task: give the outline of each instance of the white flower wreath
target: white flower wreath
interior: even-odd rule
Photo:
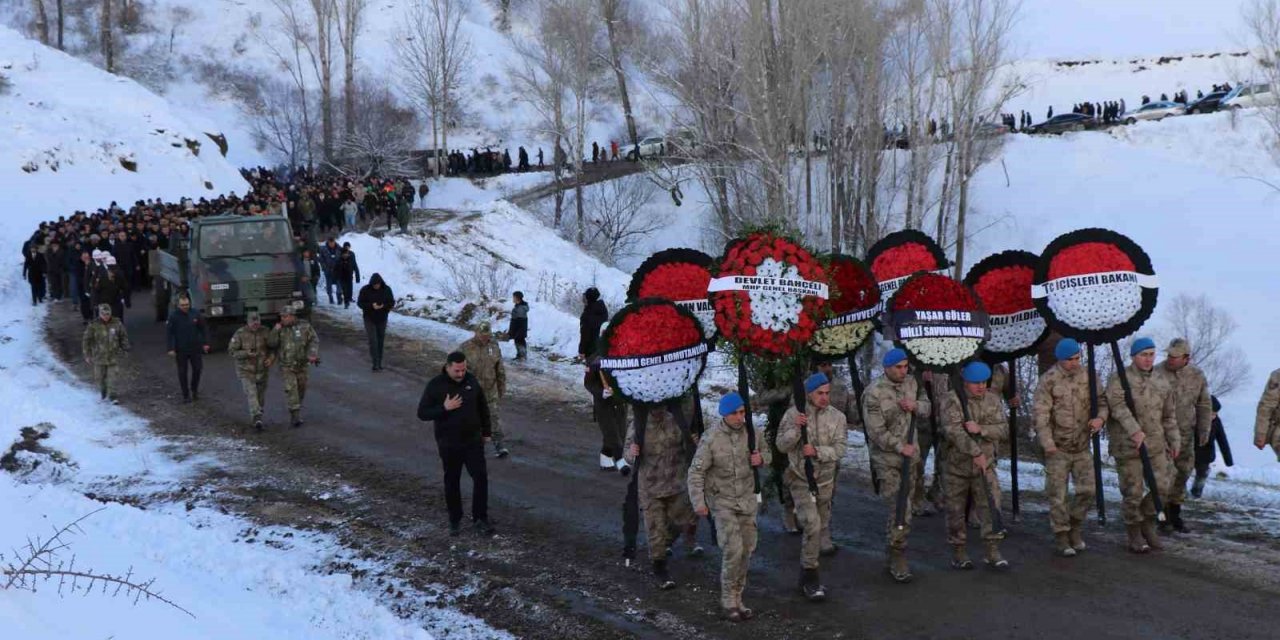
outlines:
[[[850,323],[835,327],[823,327],[817,331],[812,341],[812,346],[816,352],[828,355],[843,355],[851,352],[861,345],[874,328],[874,324],[870,320]]]
[[[766,291],[749,291],[749,295],[752,323],[770,331],[785,333],[797,324],[803,309],[803,298],[793,293]],[[770,258],[765,258],[756,269],[756,276],[790,279],[802,279],[796,267]]]
[[[615,369],[611,373],[625,394],[634,400],[644,402],[660,402],[680,396],[693,385],[702,367],[702,358],[695,357],[691,359],[634,369]]]
[[[925,364],[938,367],[953,366],[976,355],[982,340],[974,338],[964,338],[946,337],[944,338],[918,338],[904,341],[903,345],[916,359]]]
[[[1009,314],[1005,316],[992,316],[990,326],[990,338],[987,343],[986,348],[990,351],[998,353],[1010,353],[1031,347],[1043,333],[1046,327],[1046,321],[1038,314],[1029,319],[1017,322],[999,323],[1002,318],[1015,316],[1020,314]]]
[[[1140,311],[1143,302],[1142,285],[1137,282],[1115,282],[1105,284],[1068,288],[1057,288],[1048,294],[1048,305],[1058,320],[1071,327],[1089,330],[1103,330],[1126,322]]]

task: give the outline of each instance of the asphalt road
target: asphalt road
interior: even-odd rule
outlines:
[[[502,408],[513,456],[506,460],[490,459],[491,515],[501,534],[497,542],[464,537],[462,544],[491,552],[467,570],[499,577],[527,599],[557,603],[616,637],[835,638],[919,637],[924,638],[1273,638],[1278,634],[1265,623],[1278,595],[1272,583],[1260,585],[1225,571],[1206,550],[1199,561],[1180,551],[1135,556],[1123,551],[1121,526],[1086,530],[1089,550],[1074,560],[1053,557],[1048,526],[1040,510],[1027,514],[1003,546],[1010,572],[951,570],[941,515],[916,520],[909,555],[917,579],[910,585],[895,585],[883,570],[884,505],[872,496],[859,467],[842,474],[832,528],[841,552],[821,565],[830,600],[817,606],[803,601],[797,592],[799,539],[781,532],[775,506],[761,516],[761,536],[744,599],[761,617],[738,627],[715,619],[719,555],[712,547],[705,559],[686,559],[678,549],[671,568],[681,587],[668,593],[654,590],[646,574],[620,567],[620,507],[625,488],[623,478],[594,469],[599,436],[580,402],[549,400],[521,391],[537,384],[539,373],[511,368],[514,394]],[[273,371],[266,410],[267,434],[246,431],[247,409],[227,355],[207,356],[199,405],[179,407],[172,361],[164,354],[163,325],[152,321],[146,296],[138,296],[126,322],[134,347],[122,403],[154,421],[162,433],[188,436],[198,446],[200,436],[239,437],[284,459],[339,472],[378,508],[359,506],[362,519],[382,519],[386,528],[428,527],[439,545],[457,544],[439,534],[445,525],[439,463],[429,426],[416,420],[416,406],[425,381],[437,371],[444,345],[428,345],[396,335],[393,317],[385,372],[371,373],[362,331],[319,317],[322,365],[312,370],[302,429],[289,430],[280,381]],[[89,374],[78,358],[79,317],[59,307],[51,315],[48,339],[81,376]],[[526,637],[564,637],[563,633],[524,619],[518,598],[503,611],[493,605],[485,619]],[[1201,535],[1171,543],[1194,551]],[[971,535],[970,552],[979,558],[981,542]],[[266,479],[284,468],[256,470]]]

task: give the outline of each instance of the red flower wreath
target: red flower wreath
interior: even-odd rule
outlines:
[[[874,328],[875,317],[881,301],[880,290],[873,274],[863,262],[850,256],[835,254],[830,257],[829,273],[834,287],[828,302],[832,317],[823,324],[810,343],[814,351],[830,356],[842,356],[856,351],[864,342]]]
[[[714,307],[716,325],[722,335],[745,352],[767,357],[788,357],[808,342],[819,326],[819,319],[827,307],[826,294],[827,273],[823,266],[807,249],[788,239],[762,231],[729,243],[717,271],[718,279],[731,279],[735,276],[760,277],[779,277],[791,280],[802,280],[817,287],[807,293],[794,290],[770,291],[728,289],[712,291],[710,296]]]
[[[1031,353],[1048,336],[1048,325],[1036,307],[1031,292],[1039,257],[1027,251],[1011,250],[988,256],[972,267],[963,281],[974,290],[982,305],[990,314],[991,335],[985,346],[987,360],[995,362],[1014,359]]]
[[[919,230],[907,229],[889,234],[874,244],[868,252],[867,261],[880,289],[882,298],[886,299],[892,296],[908,277],[918,272],[935,272],[948,268],[950,264],[940,246],[931,238]]]
[[[1052,328],[1063,335],[1084,342],[1099,344],[1118,341],[1140,328],[1153,312],[1158,298],[1158,284],[1149,256],[1128,237],[1108,229],[1088,228],[1067,233],[1053,240],[1043,252],[1035,273],[1033,296],[1036,306]]]
[[[709,341],[713,340],[716,330],[712,308],[707,298],[708,285],[711,278],[710,269],[713,259],[705,253],[691,249],[679,248],[657,252],[644,261],[634,274],[628,292],[628,298],[630,302],[654,298],[670,301],[692,312],[702,326],[704,337]]]
[[[977,354],[985,338],[986,316],[972,292],[961,283],[949,277],[931,273],[918,273],[903,283],[887,306],[885,326],[915,365],[934,370],[943,370],[957,365]],[[949,312],[967,312],[968,320],[946,316],[939,318],[922,318],[918,312]],[[950,330],[977,331],[976,335],[953,333],[933,333],[940,328]]]
[[[698,320],[688,311],[668,301],[649,299],[625,307],[614,316],[603,334],[600,367],[620,396],[632,402],[657,403],[680,397],[694,384],[705,363],[707,349]]]

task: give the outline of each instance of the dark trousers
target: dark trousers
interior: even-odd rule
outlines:
[[[462,498],[460,485],[462,469],[464,465],[473,482],[472,509],[472,517],[476,520],[487,520],[488,480],[484,447],[482,443],[454,446],[441,446],[440,453],[444,470],[444,485],[450,523],[460,522],[463,516]]]
[[[385,319],[380,321],[365,319],[364,325],[368,340],[372,364],[375,367],[381,367],[382,362],[385,338],[387,322]]]
[[[79,297],[80,311],[83,320],[87,322],[92,319],[93,315],[92,308],[92,298],[87,294],[81,294]]]
[[[349,278],[342,278],[339,282],[339,302],[345,306],[349,306],[353,301],[353,281]]]
[[[595,419],[600,429],[602,439],[601,454],[616,460],[623,457],[623,446],[627,429],[626,421],[627,417],[626,405],[615,397],[608,399],[597,397],[594,403],[594,409]]]
[[[34,306],[43,301],[44,297],[44,284],[43,279],[30,282],[32,306]]]
[[[323,272],[325,280],[327,297],[328,295],[329,304],[334,304],[334,291],[337,287],[340,296],[341,294],[341,290],[338,285],[331,270]]]
[[[203,366],[202,361],[202,352],[186,353],[180,351],[175,354],[178,375],[178,379],[183,397],[188,398],[191,392],[198,393]],[[188,369],[190,369],[190,384],[188,384]]]

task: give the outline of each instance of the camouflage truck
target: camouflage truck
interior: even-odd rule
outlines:
[[[156,274],[154,300],[156,321],[165,321],[181,293],[189,293],[193,308],[200,310],[208,323],[211,343],[215,349],[224,349],[234,329],[244,323],[248,312],[257,311],[267,325],[278,319],[282,306],[304,301],[308,314],[312,303],[306,271],[294,246],[288,220],[282,216],[246,216],[225,215],[193,219],[189,222],[190,234],[171,236],[168,250],[151,251],[151,273]]]

